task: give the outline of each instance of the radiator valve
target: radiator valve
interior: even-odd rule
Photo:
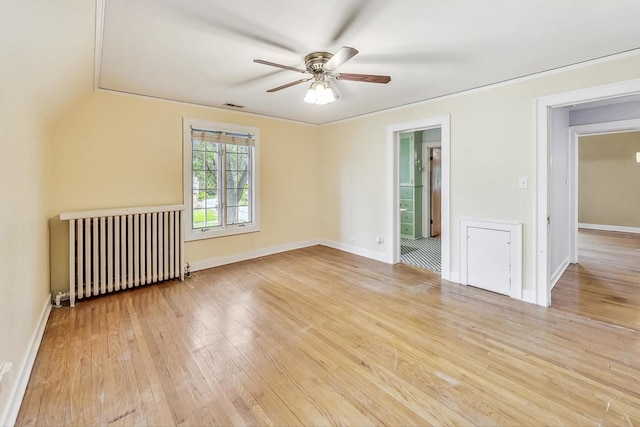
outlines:
[[[185,276],[186,278],[190,278],[191,276],[190,265],[187,261],[185,268]]]
[[[54,299],[54,303],[53,307],[57,308],[61,308],[62,307],[61,302],[64,301],[69,300],[69,292],[58,291]]]

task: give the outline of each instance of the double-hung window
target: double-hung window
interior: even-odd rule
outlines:
[[[190,119],[184,119],[184,201],[187,208],[187,217],[185,221],[185,240],[192,240],[259,231],[258,210],[259,190],[258,177],[258,128],[252,127]]]

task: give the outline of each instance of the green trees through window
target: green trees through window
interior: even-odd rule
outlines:
[[[207,231],[212,228],[241,227],[254,222],[255,209],[254,204],[254,160],[255,142],[254,135],[224,131],[195,129],[192,125],[190,130],[191,184],[191,230]]]

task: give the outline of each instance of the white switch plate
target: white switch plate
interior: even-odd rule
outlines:
[[[521,189],[527,189],[528,187],[528,182],[527,178],[519,178],[518,182],[520,190]]]

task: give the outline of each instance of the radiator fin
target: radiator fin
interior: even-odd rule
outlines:
[[[70,254],[70,297],[72,307],[76,300],[177,278],[183,280],[183,252],[184,245],[182,223],[183,209],[178,205],[177,209],[156,211],[127,213],[95,216],[86,216],[75,218],[69,218]]]

